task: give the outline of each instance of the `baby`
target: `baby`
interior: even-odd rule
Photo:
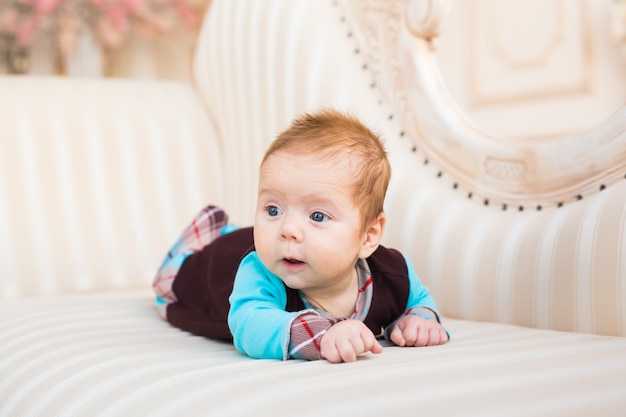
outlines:
[[[206,207],[185,231],[164,260],[154,282],[159,311],[172,325],[202,336],[233,341],[237,349],[254,358],[303,359],[324,359],[333,363],[355,361],[359,355],[384,351],[378,340],[381,336],[399,346],[426,346],[444,344],[448,339],[433,298],[419,280],[410,261],[397,251],[380,245],[386,222],[383,205],[390,176],[390,164],[380,139],[355,118],[326,108],[314,114],[305,114],[298,118],[270,145],[261,164],[254,227],[233,230],[224,211],[214,206]]]

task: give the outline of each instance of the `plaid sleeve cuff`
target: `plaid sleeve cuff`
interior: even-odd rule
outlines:
[[[163,303],[167,304],[178,301],[172,289],[173,283],[177,276],[179,270],[186,259],[191,254],[200,250],[225,232],[224,229],[228,224],[228,216],[221,208],[214,206],[207,206],[199,213],[195,217],[192,222],[183,232],[172,248],[170,249],[158,270],[153,280],[153,288],[157,295],[163,302],[159,306],[159,311],[163,311],[162,315],[165,317],[166,306]]]
[[[295,317],[291,323],[290,332],[290,337],[288,353],[290,358],[298,359],[315,360],[321,359],[321,340],[323,336],[330,327],[343,319],[331,318],[322,317],[313,310],[307,310]]]
[[[441,319],[437,313],[431,309],[427,307],[414,307],[416,308],[411,308],[406,311],[402,316],[415,316],[440,323],[441,323]]]

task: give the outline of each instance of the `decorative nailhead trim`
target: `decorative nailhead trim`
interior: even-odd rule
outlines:
[[[352,39],[355,43],[354,55],[359,55],[361,52],[353,32],[349,26],[347,26],[346,37]],[[418,144],[410,144],[412,153],[418,153]],[[451,187],[455,190],[459,190],[461,188],[458,182],[454,182]],[[345,24],[347,24],[347,19],[346,15],[340,15],[340,21]],[[483,198],[483,204],[488,207],[491,203],[489,198]],[[445,172],[441,171],[437,171],[436,178],[443,178]],[[575,196],[575,201],[581,201],[584,197],[581,193]],[[369,68],[367,62],[363,62],[361,66],[362,70],[367,70]],[[403,130],[398,133],[400,138],[406,138],[406,132]],[[509,207],[507,203],[502,203],[501,207],[503,211],[506,211]],[[369,86],[373,89],[377,87],[377,83],[374,79]],[[545,205],[539,204],[535,207],[537,211],[542,211],[544,206]],[[600,184],[598,190],[602,191],[607,188],[606,184]],[[564,206],[565,202],[561,201],[556,204],[556,208],[560,208]],[[467,198],[472,199],[474,195],[473,191],[468,191]],[[423,159],[423,165],[429,165],[429,160],[427,157]],[[521,205],[517,206],[519,212],[524,211],[525,206]],[[335,0],[331,4],[337,8],[339,5],[339,1]],[[387,101],[379,98],[378,103],[382,106]],[[394,116],[393,114],[388,114],[388,120],[393,120]],[[624,173],[624,179],[626,179],[626,173]],[[549,203],[548,206],[552,206]]]

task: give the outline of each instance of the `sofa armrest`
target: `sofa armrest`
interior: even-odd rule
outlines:
[[[215,129],[192,85],[173,82],[135,81],[41,77],[6,77],[0,78],[0,203],[0,299],[31,295],[148,286],[162,257],[190,218],[208,201],[218,201],[221,197],[220,147]]]

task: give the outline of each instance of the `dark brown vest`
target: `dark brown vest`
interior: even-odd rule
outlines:
[[[227,317],[230,306],[228,301],[238,267],[243,257],[254,250],[253,233],[251,228],[243,228],[220,237],[199,251],[187,257],[181,266],[173,285],[173,290],[179,302],[168,305],[167,318],[172,325],[195,334],[218,339],[233,340],[227,324]],[[398,251],[380,246],[367,260],[372,273],[373,287],[374,291],[370,310],[364,322],[375,335],[379,335],[381,330],[401,315],[406,308],[409,292],[408,271],[403,257]],[[284,307],[286,311],[299,311],[305,308],[296,290],[286,287],[288,303]]]

